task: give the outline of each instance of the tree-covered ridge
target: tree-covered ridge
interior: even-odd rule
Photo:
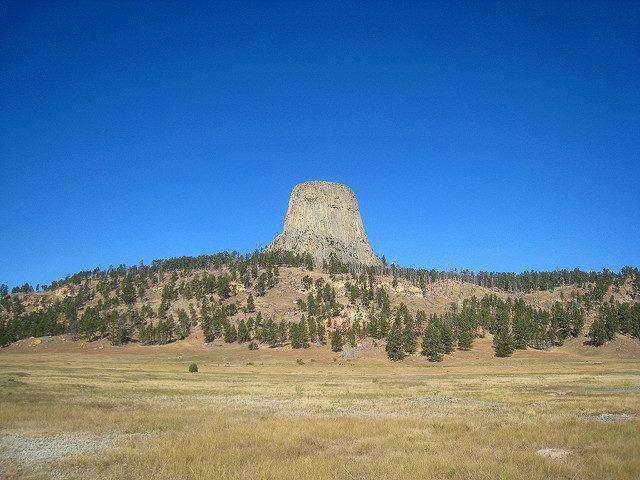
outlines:
[[[23,338],[67,333],[78,339],[109,338],[114,345],[134,341],[144,344],[161,344],[188,337],[194,329],[201,330],[206,342],[217,341],[247,343],[253,350],[261,343],[272,347],[290,343],[293,348],[303,348],[313,341],[319,344],[330,341],[332,349],[339,351],[345,345],[355,346],[365,338],[385,342],[388,356],[394,360],[419,351],[433,361],[457,348],[470,349],[477,335],[494,334],[497,355],[509,355],[513,349],[557,345],[570,336],[577,336],[583,328],[586,313],[596,311],[598,317],[591,328],[592,343],[596,345],[612,338],[618,332],[638,337],[640,324],[637,305],[605,300],[607,292],[631,285],[630,296],[638,294],[638,270],[626,267],[618,274],[605,271],[597,273],[575,271],[514,274],[479,274],[403,269],[385,263],[380,267],[342,264],[334,255],[315,270],[310,254],[258,251],[246,255],[224,252],[213,255],[156,260],[151,264],[84,271],[35,289],[27,284],[10,294],[5,284],[0,290],[0,344],[4,345]],[[419,287],[425,296],[436,281],[451,278],[476,284],[488,283],[495,292],[504,281],[510,291],[533,285],[538,289],[573,281],[581,287],[548,310],[532,308],[521,299],[501,299],[495,294],[468,298],[443,315],[429,315],[419,309],[411,311],[404,304],[390,301],[390,293],[397,288],[399,279]],[[298,318],[292,321],[267,315],[256,308],[256,302],[280,282],[280,269],[299,266],[316,276],[319,271],[330,278],[297,277],[305,293],[295,303]],[[348,309],[358,309],[357,317],[343,318]],[[337,278],[345,289],[338,294],[333,284]],[[380,275],[394,279],[390,285],[379,280]]]
[[[341,263],[334,254],[329,259],[323,262],[322,270],[332,274],[371,272],[376,275],[382,275],[405,279],[425,291],[431,283],[446,279],[453,279],[489,288],[495,288],[509,292],[527,292],[548,290],[564,285],[588,285],[590,298],[597,302],[601,302],[610,286],[623,284],[628,278],[634,279],[634,294],[640,294],[640,269],[624,266],[618,274],[605,269],[600,272],[586,272],[581,270],[529,271],[517,274],[513,273],[480,271],[476,273],[467,270],[459,271],[431,270],[400,267],[394,264],[388,265],[383,255],[383,266],[373,267]],[[152,265],[127,266],[122,264],[115,268],[111,266],[104,271],[97,267],[92,270],[82,271],[54,281],[49,285],[37,285],[35,289],[29,283],[11,288],[11,293],[29,293],[34,291],[55,289],[70,284],[78,285],[88,278],[103,274],[123,276],[129,273],[131,269],[152,275],[159,272],[178,271],[185,273],[196,270],[214,270],[229,265],[245,274],[249,265],[254,266],[278,265],[283,266],[303,266],[312,270],[315,266],[311,254],[297,254],[290,252],[257,250],[251,254],[242,255],[235,251],[231,253],[226,251],[211,255],[203,255],[195,257],[186,256],[152,261]],[[0,287],[0,296],[8,295],[9,287],[3,283]]]
[[[564,285],[585,285],[589,289],[588,298],[596,302],[601,302],[611,286],[621,286],[629,278],[634,279],[634,295],[640,294],[640,272],[637,268],[623,267],[619,273],[612,272],[606,269],[600,272],[586,272],[578,269],[568,270],[545,271],[541,272],[531,271],[520,273],[480,272],[476,273],[465,270],[458,272],[429,270],[408,268],[401,268],[394,265],[389,266],[385,264],[380,270],[381,274],[402,278],[426,291],[430,284],[440,280],[453,279],[473,284],[487,288],[495,288],[508,292],[528,292],[549,290]]]

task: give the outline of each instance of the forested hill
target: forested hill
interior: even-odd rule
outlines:
[[[508,273],[482,272],[451,272],[403,268],[385,263],[376,267],[343,264],[335,258],[316,266],[309,254],[258,251],[243,256],[236,252],[153,261],[151,265],[122,266],[78,272],[44,286],[26,284],[9,290],[5,284],[0,289],[0,342],[3,346],[22,338],[69,333],[76,339],[92,340],[107,337],[115,344],[134,342],[156,344],[180,340],[198,330],[207,341],[245,342],[253,348],[286,344],[298,349],[313,341],[339,349],[368,337],[385,342],[389,357],[397,360],[418,350],[434,361],[455,348],[472,348],[475,336],[493,333],[497,352],[508,354],[515,348],[543,348],[561,344],[567,337],[589,333],[592,344],[601,344],[619,333],[640,337],[639,269],[624,267],[620,273],[571,271]]]

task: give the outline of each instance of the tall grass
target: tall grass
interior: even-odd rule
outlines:
[[[186,479],[219,478],[250,479],[373,478],[532,479],[563,478],[635,479],[640,474],[640,423],[636,417],[640,410],[640,362],[589,364],[523,363],[509,366],[472,364],[423,368],[407,365],[370,366],[286,365],[223,367],[204,355],[186,359],[167,356],[57,355],[3,355],[0,367],[0,433],[61,442],[57,433],[89,432],[97,438],[116,439],[108,449],[77,453],[61,444],[59,461],[25,462],[0,453],[0,471],[16,478],[79,478]],[[559,448],[571,452],[563,459],[547,459],[536,452],[543,448]],[[602,422],[597,415],[606,412],[628,415],[620,422]],[[199,363],[199,375],[190,375],[184,367],[191,361]]]

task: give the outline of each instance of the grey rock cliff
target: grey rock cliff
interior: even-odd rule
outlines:
[[[291,194],[283,232],[275,238],[266,250],[286,250],[298,253],[309,252],[313,257],[316,265],[322,265],[322,260],[327,258],[334,252],[341,261],[371,265],[380,265],[381,261],[374,253],[365,234],[356,197],[352,190],[347,185],[322,181],[310,181],[295,186]]]

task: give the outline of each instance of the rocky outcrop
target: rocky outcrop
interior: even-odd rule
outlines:
[[[380,265],[381,261],[374,253],[365,234],[356,197],[352,190],[347,185],[322,181],[310,181],[295,186],[291,194],[283,232],[269,245],[268,250],[285,250],[300,253],[307,252],[313,256],[316,265],[322,265],[322,261],[328,259],[331,253],[335,253],[342,262],[357,263],[368,265]]]

